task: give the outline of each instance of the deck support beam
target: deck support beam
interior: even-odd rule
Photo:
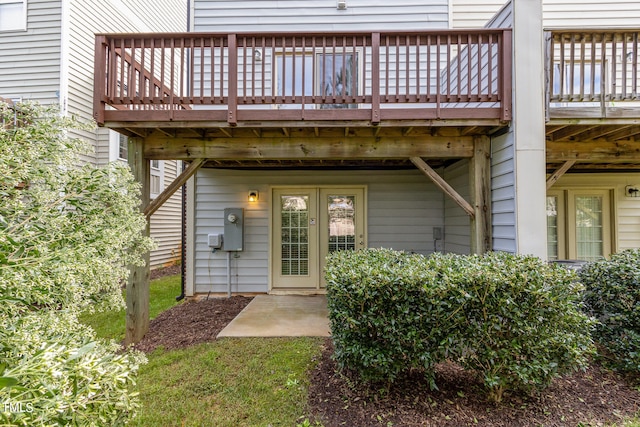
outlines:
[[[568,160],[549,177],[546,182],[546,189],[549,190],[567,171],[577,162],[574,160]]]
[[[148,251],[144,256],[144,266],[130,266],[130,273],[126,288],[126,319],[125,346],[137,343],[143,338],[149,327],[149,294],[150,272],[150,254]],[[150,161],[144,157],[144,138],[129,138],[128,147],[128,161],[135,180],[141,184],[140,212],[144,212],[150,201]],[[150,237],[150,222],[147,217],[146,226],[143,232],[145,237]]]
[[[444,193],[450,197],[472,218],[473,218],[475,214],[474,207],[468,202],[436,172],[420,157],[411,157],[410,161],[429,178],[430,178],[435,185],[441,189]]]
[[[491,185],[490,162],[490,139],[486,136],[479,136],[474,138],[474,155],[470,162],[469,171],[471,202],[473,206],[474,214],[471,218],[471,252],[477,254],[482,254],[492,250],[491,223]]]
[[[176,177],[172,183],[166,188],[151,202],[147,206],[144,211],[145,216],[150,219],[151,215],[161,207],[178,189],[183,186],[194,173],[205,163],[205,159],[194,159],[189,165],[180,175]]]

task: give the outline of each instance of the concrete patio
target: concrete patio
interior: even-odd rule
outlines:
[[[238,316],[221,331],[217,337],[280,337],[313,336],[325,337],[330,336],[326,296],[322,295],[305,296],[295,295],[258,295],[240,312]]]

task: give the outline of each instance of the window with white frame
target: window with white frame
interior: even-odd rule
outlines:
[[[548,258],[552,260],[573,259],[588,261],[594,261],[610,256],[612,249],[612,223],[610,190],[595,190],[567,189],[550,191],[547,194],[547,232]]]
[[[153,199],[159,195],[164,189],[164,162],[159,160],[150,160],[150,197]]]
[[[126,136],[121,134],[120,133],[118,140],[118,159],[124,160],[128,160],[128,140]]]
[[[26,22],[27,0],[0,0],[0,31],[13,31],[26,30]]]

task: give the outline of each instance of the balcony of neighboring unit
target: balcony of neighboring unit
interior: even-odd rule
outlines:
[[[485,133],[507,125],[511,118],[511,30],[478,30],[345,33],[260,33],[110,34],[96,36],[94,115],[98,123],[131,135],[141,135],[158,130],[173,133],[196,129],[204,136],[214,131],[230,137],[239,129],[252,130],[257,136],[262,130],[279,129],[285,133],[306,129],[312,137],[329,128],[360,129],[400,128],[404,129],[457,127],[456,134]]]
[[[573,169],[585,168],[589,169],[600,168],[637,169],[640,164],[638,141],[640,141],[640,96],[638,89],[640,85],[639,48],[640,29],[571,29],[567,30],[552,30],[546,32],[546,74],[547,89],[546,128],[548,169],[552,170],[568,161],[577,161]]]

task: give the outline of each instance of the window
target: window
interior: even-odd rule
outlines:
[[[601,259],[610,255],[612,245],[611,228],[611,198],[609,190],[561,190],[547,193],[547,233],[548,255],[549,260],[572,259],[591,261]]]
[[[276,79],[276,96],[294,97],[309,96],[316,96],[334,98],[357,96],[360,90],[359,52],[342,50],[333,52],[316,52],[312,51],[291,53],[287,52],[277,55],[275,67]],[[320,108],[326,109],[343,108],[357,108],[357,104],[318,104]],[[280,108],[287,108],[287,105],[280,105]]]
[[[0,31],[7,31],[26,30],[26,13],[27,7],[26,0],[0,0]]]
[[[601,93],[602,73],[602,66],[600,62],[574,62],[572,67],[570,63],[565,63],[563,68],[560,64],[554,64],[553,89],[553,94],[557,95],[561,94],[566,95],[598,95]]]
[[[128,140],[126,136],[121,134],[119,135],[118,144],[118,159],[125,160],[129,159],[128,158]]]
[[[163,161],[157,160],[150,160],[150,195],[152,199],[158,196],[164,189],[164,165]]]

